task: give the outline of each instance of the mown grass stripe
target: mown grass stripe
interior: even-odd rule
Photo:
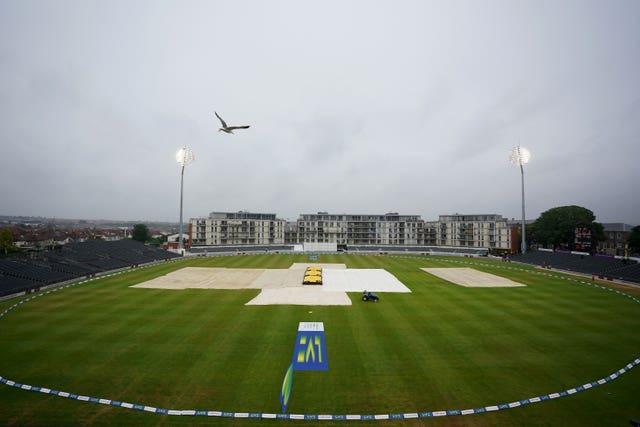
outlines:
[[[410,287],[416,289],[415,295],[390,295],[385,297],[382,304],[356,304],[348,309],[334,308],[299,308],[285,307],[281,310],[242,311],[248,307],[240,308],[248,294],[240,290],[240,296],[232,291],[212,291],[220,305],[201,297],[201,292],[195,291],[191,294],[175,293],[178,306],[172,311],[166,309],[172,302],[160,295],[154,295],[153,300],[159,299],[158,306],[142,299],[133,298],[123,310],[127,310],[119,327],[129,326],[133,323],[148,321],[149,326],[136,326],[132,329],[125,329],[127,337],[157,346],[154,350],[164,351],[171,356],[154,366],[150,366],[148,372],[157,372],[159,365],[174,366],[176,358],[185,357],[185,352],[172,353],[171,349],[182,346],[191,349],[205,348],[198,338],[209,335],[211,326],[228,324],[235,321],[242,323],[237,331],[240,336],[247,337],[268,319],[285,317],[284,323],[266,324],[274,329],[283,328],[288,321],[295,322],[305,315],[319,315],[338,326],[345,320],[345,312],[357,315],[348,317],[348,321],[358,323],[357,334],[351,334],[351,339],[357,341],[369,338],[363,332],[380,331],[369,344],[351,342],[351,347],[359,346],[369,350],[367,358],[386,365],[372,373],[379,374],[369,378],[369,383],[384,388],[390,387],[393,382],[400,382],[405,390],[400,390],[401,399],[415,399],[414,390],[408,390],[401,369],[385,378],[382,373],[399,364],[414,366],[427,359],[414,359],[398,352],[397,348],[405,344],[399,337],[404,334],[412,339],[410,353],[422,353],[448,346],[452,347],[443,354],[458,351],[467,355],[467,364],[471,364],[477,370],[488,369],[482,360],[472,353],[465,353],[465,346],[473,344],[476,336],[481,337],[491,328],[501,330],[500,334],[489,336],[497,339],[494,343],[488,342],[485,351],[492,352],[504,345],[505,340],[515,344],[515,336],[495,326],[504,323],[517,323],[522,326],[530,323],[545,326],[551,324],[545,317],[560,319],[571,319],[571,322],[558,322],[552,330],[536,334],[521,326],[527,336],[524,342],[535,353],[544,353],[545,345],[557,350],[557,337],[565,338],[569,346],[577,342],[591,349],[593,343],[602,343],[592,351],[595,356],[591,358],[579,352],[567,350],[567,358],[572,361],[581,360],[588,369],[569,373],[564,380],[571,381],[575,377],[584,380],[586,373],[601,371],[603,365],[607,366],[610,361],[627,357],[637,343],[636,327],[624,315],[637,313],[637,305],[621,304],[618,293],[606,293],[611,297],[601,298],[601,290],[593,287],[577,290],[561,280],[540,278],[532,283],[531,288],[526,290],[529,294],[529,299],[522,294],[517,298],[503,290],[492,294],[497,307],[491,307],[490,291],[474,292],[442,283],[414,282],[418,276],[409,271],[407,261],[388,261],[383,257],[377,257],[374,265],[383,266],[410,281]],[[100,316],[94,317],[96,313],[107,309],[90,296],[89,290],[75,287],[55,295],[66,296],[65,301],[53,300],[54,304],[41,306],[42,313],[49,314],[52,306],[61,311],[74,311],[75,303],[79,308],[75,312],[75,319],[81,318],[84,322],[72,322],[80,334],[83,327],[90,324],[93,329],[101,324]],[[276,365],[275,358],[269,358],[272,362],[262,361],[252,349],[267,347],[267,353],[278,353],[287,347],[287,352],[291,351],[284,338],[275,333],[267,341],[259,340],[253,345],[244,345],[241,339],[229,339],[221,344],[219,353],[228,354],[225,349],[230,347],[239,348],[244,356],[236,358],[228,358],[220,365],[226,368],[244,363],[259,376],[260,370],[268,366]],[[312,377],[307,378],[315,392],[321,391],[322,401],[305,397],[297,400],[300,407],[312,407],[344,400],[345,395],[339,389],[336,397],[326,400],[327,390],[337,390],[334,378]],[[192,379],[188,387],[202,388],[195,373],[203,371],[203,367],[220,356],[204,354],[198,351],[196,355],[187,355],[197,365],[191,370],[187,369],[186,377]],[[108,290],[130,291],[120,278],[116,279],[112,277],[91,283],[102,300],[114,295]],[[58,324],[69,321],[69,316],[61,312],[58,317],[48,319],[63,338],[70,341],[70,354],[78,350],[73,341],[74,335]],[[31,308],[53,296],[52,294],[45,299],[29,299],[29,309],[20,308],[2,320],[3,325],[9,320],[12,326],[27,318]],[[135,394],[149,389],[150,384],[158,385],[155,378],[149,383],[145,377],[131,378],[129,387],[123,392],[123,396]],[[263,384],[251,389],[249,382],[240,385],[242,390],[255,396],[255,400],[259,403],[266,399],[260,393],[272,388],[267,374]],[[206,383],[201,396],[189,396],[185,393],[157,394],[158,399],[176,399],[188,403],[209,396]],[[551,359],[549,363],[542,363],[537,368],[548,371],[547,379],[568,371],[566,367]],[[610,382],[597,380],[560,392],[556,392],[558,396],[565,396]],[[537,375],[543,379],[537,384],[513,384],[521,387],[523,393],[546,385],[545,375]],[[166,339],[171,343],[163,349],[158,325],[164,328],[175,328],[175,334],[168,333]],[[452,375],[448,377],[450,383],[461,384],[473,375],[463,372],[458,376]],[[552,395],[543,395],[521,400],[527,405],[550,399]],[[353,358],[348,358],[348,363],[334,365],[341,373],[347,373]],[[442,393],[431,396],[447,404],[447,389],[441,388]],[[617,372],[625,373],[638,364],[640,359],[636,359]],[[360,379],[346,375],[342,383],[348,387]],[[603,325],[611,326],[612,322],[618,326],[614,338]],[[463,410],[453,409],[446,411],[437,411],[433,414],[461,414]],[[546,299],[551,307],[560,300],[563,304],[551,311],[545,311]],[[169,376],[180,383],[183,372],[174,372]],[[57,395],[76,398],[74,393],[53,391]],[[393,321],[406,326],[398,327],[398,331],[390,331]],[[415,372],[417,377],[428,376],[429,369]],[[629,342],[618,342],[615,338],[622,336],[629,336]],[[8,338],[3,329],[0,333],[0,344]],[[460,370],[466,369],[461,362],[455,363],[455,355],[453,364]],[[466,383],[471,393],[478,388],[472,383]],[[575,334],[576,326],[584,329],[587,333]],[[107,305],[118,303],[118,298],[112,298]],[[277,372],[275,384],[280,381],[282,373]],[[91,338],[77,334],[78,341]],[[167,321],[171,313],[176,315],[171,323]],[[7,361],[4,356],[0,356],[0,366]],[[362,399],[353,399],[356,405],[362,404]],[[98,387],[110,387],[105,383],[98,382]],[[611,351],[611,342],[616,343],[615,352]],[[155,361],[153,357],[141,362],[148,363]],[[75,384],[74,375],[69,375],[69,380]],[[102,342],[97,338],[93,343],[97,346]],[[617,308],[612,318],[611,306]],[[135,404],[121,404],[132,409]],[[495,405],[499,410],[508,404]],[[231,412],[228,414],[244,414],[247,412]],[[475,325],[470,334],[468,325]],[[456,398],[465,400],[464,396],[458,394]],[[435,350],[431,358],[437,361]],[[365,360],[361,353],[356,359]],[[25,384],[12,382],[22,388]],[[33,392],[38,386],[29,386]],[[601,315],[609,321],[603,323]],[[618,378],[612,374],[605,378]],[[484,304],[479,304],[477,300],[484,300]],[[178,331],[190,331],[186,335]],[[375,392],[364,396],[376,396]],[[500,368],[500,363],[496,363],[496,369]],[[73,366],[81,371],[85,368]],[[584,291],[590,288],[594,293]],[[315,416],[308,414],[301,418]],[[368,371],[360,371],[366,376]],[[117,309],[110,314],[119,313]],[[285,311],[292,316],[283,315]],[[411,327],[405,325],[412,321]],[[574,301],[565,302],[573,297]],[[128,310],[138,311],[131,314]],[[152,295],[146,292],[145,297]],[[581,317],[589,317],[588,321]],[[245,257],[245,261],[252,257]]]

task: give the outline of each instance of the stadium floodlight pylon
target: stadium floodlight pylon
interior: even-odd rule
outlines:
[[[528,163],[531,157],[530,151],[527,149],[519,145],[511,150],[509,157],[510,162],[515,165],[519,165],[521,172],[521,181],[522,203],[522,213],[521,236],[521,252],[522,254],[526,253],[526,244],[525,221],[525,203],[524,180],[524,174],[523,165]]]
[[[193,152],[190,148],[184,146],[176,152],[176,160],[179,165],[181,165],[180,195],[180,210],[179,229],[178,246],[178,250],[181,252],[183,248],[183,185],[184,171],[185,167],[191,164],[195,159]]]

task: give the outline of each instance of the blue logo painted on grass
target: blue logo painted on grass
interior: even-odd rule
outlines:
[[[326,352],[326,347],[324,333],[324,327],[322,322],[300,322],[297,335],[292,362],[294,366],[294,370],[328,370],[328,362]]]
[[[300,322],[299,325],[292,360],[285,374],[282,385],[280,396],[280,400],[282,407],[282,413],[286,412],[290,400],[293,383],[293,375],[295,370],[328,370],[328,362],[324,332],[324,327],[322,322]]]

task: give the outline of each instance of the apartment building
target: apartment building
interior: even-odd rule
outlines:
[[[195,218],[190,220],[189,230],[192,246],[227,245],[255,245],[321,243],[335,243],[338,248],[352,245],[431,246],[469,247],[508,250],[517,249],[517,230],[500,215],[493,214],[485,215],[441,215],[438,221],[425,221],[418,215],[401,215],[396,213],[356,215],[352,214],[331,214],[327,212],[319,212],[315,214],[301,214],[295,222],[288,222],[269,213],[254,213],[241,211],[232,213],[226,212],[213,212],[206,218]]]
[[[495,214],[472,215],[455,214],[451,215],[440,215],[438,221],[429,223],[429,227],[431,230],[435,229],[437,246],[470,247],[478,247],[502,249],[513,249],[512,235],[514,231],[512,226],[508,224],[507,219]]]
[[[261,245],[284,244],[286,220],[278,219],[275,214],[267,213],[256,213],[241,211],[239,212],[211,212],[208,218],[191,218],[189,224],[190,246],[231,245]]]
[[[603,252],[612,255],[625,256],[629,256],[628,241],[630,235],[633,228],[633,226],[625,223],[604,223],[603,228],[605,236],[605,241],[598,243],[599,249]]]
[[[297,222],[297,242],[335,243],[340,245],[423,245],[423,230],[424,222],[419,215],[400,215],[396,213],[389,213],[382,215],[368,215],[330,214],[326,212],[320,212],[316,214],[301,214]]]

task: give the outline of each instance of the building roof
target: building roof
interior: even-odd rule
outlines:
[[[629,224],[621,223],[602,223],[604,231],[619,232],[631,232],[633,226]]]

